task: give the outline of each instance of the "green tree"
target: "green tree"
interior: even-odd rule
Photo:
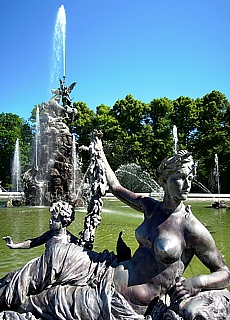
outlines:
[[[199,168],[199,178],[202,183],[210,189],[214,189],[210,182],[210,174],[212,174],[214,167],[214,162],[215,154],[217,154],[220,162],[220,171],[225,172],[223,171],[229,170],[229,159],[225,156],[230,154],[229,143],[229,125],[226,119],[226,115],[229,109],[229,103],[225,95],[218,91],[215,90],[200,99],[197,99],[196,103],[198,109],[199,117],[196,135],[196,148],[195,152],[196,156],[199,160],[200,165]]]
[[[89,145],[90,140],[90,136],[94,128],[94,122],[95,114],[93,110],[90,110],[84,102],[74,102],[73,107],[77,110],[76,114],[73,118],[69,117],[66,121],[70,129],[70,132],[75,134],[77,141],[80,145],[84,144],[85,145]]]
[[[89,109],[86,104],[87,103],[81,102],[75,102],[74,101],[73,106],[77,110],[76,114],[73,118],[69,117],[70,118],[66,120],[66,122],[70,130],[70,132],[74,134],[79,147],[84,146],[89,146],[90,142],[91,135],[93,131],[94,127],[94,123],[95,115],[94,111]],[[80,156],[82,160],[83,165],[82,169],[84,173],[89,164],[89,152],[81,151]]]
[[[102,104],[98,106],[97,105],[95,119],[94,123],[94,127],[102,131],[103,133],[103,140],[106,141],[112,141],[121,135],[122,129],[116,116],[114,112],[110,107],[103,104]]]
[[[11,184],[11,169],[14,152],[15,145],[17,138],[19,139],[21,160],[21,164],[22,172],[29,166],[30,162],[32,136],[32,134],[30,125],[17,115],[10,113],[1,113],[0,116],[0,168],[1,166],[0,179],[2,184],[5,188],[9,188]]]
[[[142,102],[139,100],[135,100],[131,94],[128,94],[124,99],[116,101],[115,105],[113,106],[113,110],[114,114],[120,125],[123,130],[124,135],[128,135],[130,136],[137,133],[141,131],[142,126],[143,116],[145,113],[146,104]]]
[[[158,99],[153,99],[149,104],[145,114],[143,118],[143,125],[141,137],[142,141],[141,142],[144,147],[143,156],[145,162],[144,164],[142,160],[142,165],[147,172],[152,172],[156,169],[160,162],[164,157],[173,153],[172,130],[172,123],[170,117],[173,111],[173,105],[172,101],[166,98],[160,98]]]
[[[197,107],[195,102],[193,98],[185,97],[182,96],[173,101],[173,103],[174,109],[170,116],[173,125],[176,125],[178,133],[179,150],[180,149],[187,149],[192,151],[192,148],[194,140],[194,135],[197,130],[198,120],[198,112]]]
[[[148,104],[134,98],[130,93],[123,99],[117,100],[112,108],[103,104],[97,106],[96,113],[89,109],[84,102],[75,102],[74,106],[77,110],[77,114],[75,118],[70,117],[66,120],[71,132],[75,134],[79,146],[84,145],[88,146],[93,129],[100,129],[103,133],[103,143],[106,154],[113,169],[115,170],[121,165],[130,163],[134,163],[141,166],[142,169],[152,173],[157,167],[163,158],[173,153],[173,144],[172,133],[173,125],[177,126],[179,142],[179,148],[186,149],[193,152],[194,157],[199,161],[198,175],[197,179],[207,187],[210,187],[209,181],[214,169],[214,157],[217,152],[219,160],[222,191],[229,192],[229,185],[227,177],[230,175],[230,164],[229,160],[230,152],[230,105],[224,94],[215,90],[201,98],[195,100],[191,98],[182,96],[172,101],[167,98],[154,99]],[[82,153],[83,164],[88,164],[88,155]]]
[[[143,158],[142,154],[143,148],[142,143],[139,139],[143,128],[143,118],[146,112],[146,108],[148,108],[148,105],[138,100],[135,100],[131,94],[128,94],[124,99],[116,101],[115,105],[113,106],[112,113],[119,124],[113,129],[114,138],[110,140],[110,147],[114,146],[115,154],[116,159],[113,159],[114,166],[117,166],[113,169],[117,169],[121,164],[133,163],[140,164]]]

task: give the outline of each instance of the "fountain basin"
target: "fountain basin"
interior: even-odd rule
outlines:
[[[4,200],[5,199],[9,199],[18,198],[20,199],[24,197],[24,192],[8,192],[0,191],[0,199]]]

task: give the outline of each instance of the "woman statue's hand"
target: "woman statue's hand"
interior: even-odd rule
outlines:
[[[3,237],[3,241],[4,239],[6,241],[6,245],[10,248],[13,249],[14,248],[14,244],[12,238],[9,236],[5,236],[7,237]]]
[[[173,290],[173,292],[171,296],[171,301],[174,303],[179,302],[180,300],[188,298],[197,294],[201,291],[200,289],[195,287],[193,282],[192,279],[182,279],[178,282],[177,282]]]

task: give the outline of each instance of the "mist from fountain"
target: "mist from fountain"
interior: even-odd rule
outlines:
[[[58,79],[62,77],[62,75],[65,79],[66,73],[66,16],[65,9],[63,5],[61,5],[58,11],[57,15],[54,29],[53,42],[53,46],[52,63],[50,81],[50,88],[56,88]]]
[[[85,204],[87,204],[88,201],[91,195],[90,184],[86,181],[88,180],[87,177],[89,173],[90,168],[90,164],[84,174],[83,178],[81,179],[80,184],[77,189],[76,199],[77,201],[80,197],[81,196],[79,195],[83,196]],[[82,192],[82,195],[81,194]]]
[[[11,176],[12,182],[12,188],[11,186],[12,191],[14,191],[19,192],[21,189],[21,169],[20,156],[20,152],[19,139],[17,138],[14,151],[14,155],[13,159]]]
[[[162,194],[163,190],[159,185],[146,171],[142,171],[141,167],[133,163],[125,165],[122,165],[117,169],[115,173],[122,185],[131,190],[134,192],[157,193]]]

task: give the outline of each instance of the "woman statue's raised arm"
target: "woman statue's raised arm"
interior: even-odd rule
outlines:
[[[123,187],[119,182],[114,172],[110,166],[105,155],[103,148],[102,143],[100,139],[96,137],[97,146],[99,151],[100,157],[104,164],[105,172],[108,184],[110,188],[110,190],[114,195],[115,196],[123,202],[127,204],[131,207],[141,212],[146,213],[148,204],[150,201],[152,205],[155,200],[154,200],[148,197],[143,196],[135,193]]]

